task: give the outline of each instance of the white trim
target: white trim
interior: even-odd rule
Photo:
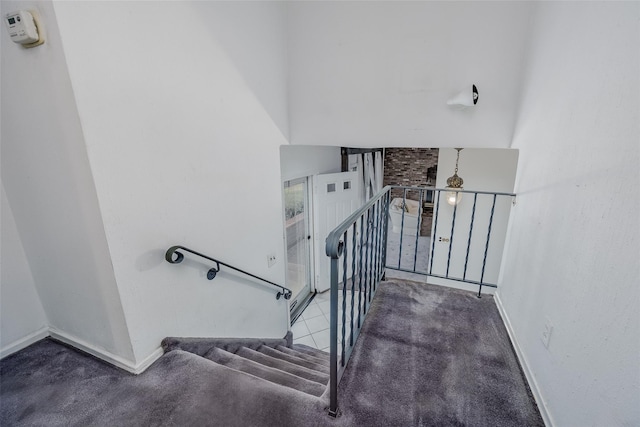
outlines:
[[[514,349],[519,360],[530,387],[531,390],[541,414],[542,419],[547,427],[552,427],[555,425],[543,398],[541,391],[525,356],[515,337],[515,334],[512,325],[500,299],[499,292],[494,293],[494,299],[500,315],[505,326]]]
[[[315,260],[315,217],[314,219],[315,212],[314,197],[316,189],[315,186],[315,175],[307,175],[307,196],[308,214],[307,218],[308,222],[308,232],[311,237],[309,241],[309,269],[310,291],[313,293],[317,291],[317,282]]]
[[[22,338],[11,343],[0,350],[0,359],[21,350],[38,341],[49,336],[49,329],[47,326],[43,326],[43,327]]]
[[[473,292],[477,294],[479,285],[448,279],[437,277],[429,276],[425,276],[425,283],[440,286],[463,290]],[[496,291],[496,287],[486,286],[482,286],[481,291],[481,295],[493,295]]]
[[[284,257],[285,269],[288,269],[289,260],[288,257],[288,246],[286,226],[286,203],[284,190],[284,186],[287,182],[292,183],[300,183],[304,184],[306,197],[305,206],[306,223],[307,227],[306,231],[307,235],[313,237],[308,242],[308,265],[309,269],[307,275],[309,292],[305,294],[305,298],[297,299],[298,295],[292,295],[292,299],[288,300],[286,305],[288,316],[287,324],[289,329],[291,322],[291,304],[296,301],[298,305],[310,294],[315,292],[315,285],[316,281],[315,277],[314,252],[314,239],[313,220],[313,193],[314,189],[313,182],[313,175],[303,175],[296,178],[288,179],[282,181],[282,207],[283,229],[283,237],[285,249]],[[288,274],[285,274],[285,286],[291,289]],[[303,287],[299,294],[305,289]]]
[[[162,347],[159,347],[155,350],[148,356],[139,363],[135,365],[133,373],[137,375],[143,372],[164,354],[164,351]]]
[[[478,294],[478,285],[464,282],[430,276],[424,274],[401,271],[386,267],[386,277],[393,280],[394,278],[408,280],[431,285],[463,290]],[[496,288],[488,286],[483,286],[481,290],[481,295],[492,295],[496,292]]]
[[[99,348],[82,340],[67,333],[60,331],[53,327],[49,327],[49,332],[52,338],[59,340],[101,359],[113,365],[136,375],[141,373],[163,354],[163,350],[160,346],[138,364],[114,354],[104,349]]]

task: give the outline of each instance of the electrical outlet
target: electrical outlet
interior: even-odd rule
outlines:
[[[450,241],[450,238],[447,238],[439,237],[438,241],[441,242],[445,242],[445,243]]]
[[[273,252],[272,254],[267,255],[268,266],[269,268],[276,264],[277,258],[276,260],[276,256]]]
[[[548,350],[549,346],[550,338],[553,330],[553,326],[548,318],[546,318],[544,328],[542,334],[541,339],[546,349],[547,348]]]

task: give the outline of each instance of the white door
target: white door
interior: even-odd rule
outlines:
[[[314,177],[314,232],[316,287],[317,292],[322,292],[330,289],[330,260],[325,251],[326,238],[330,232],[361,206],[362,202],[360,192],[360,181],[358,172],[344,172],[340,173],[318,175]],[[351,241],[348,236],[349,249]]]

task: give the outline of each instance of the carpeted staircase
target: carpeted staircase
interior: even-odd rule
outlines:
[[[199,338],[165,338],[162,343],[166,357],[184,357],[201,359],[201,363],[218,370],[222,367],[226,368],[225,375],[231,383],[225,384],[224,391],[227,401],[233,401],[233,395],[240,401],[245,401],[249,387],[262,396],[255,402],[260,406],[263,397],[269,396],[268,405],[283,406],[279,408],[271,408],[274,412],[287,411],[287,407],[296,401],[304,407],[312,403],[314,408],[323,407],[328,403],[329,361],[329,353],[299,344],[292,345],[290,332],[284,339],[221,339]]]

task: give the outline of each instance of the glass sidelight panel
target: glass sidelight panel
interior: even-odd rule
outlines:
[[[292,311],[303,305],[303,301],[310,296],[312,289],[311,283],[310,222],[308,204],[308,178],[299,179],[285,182],[284,187],[285,215],[285,228],[287,251],[287,287],[293,291],[293,296],[291,302]]]

